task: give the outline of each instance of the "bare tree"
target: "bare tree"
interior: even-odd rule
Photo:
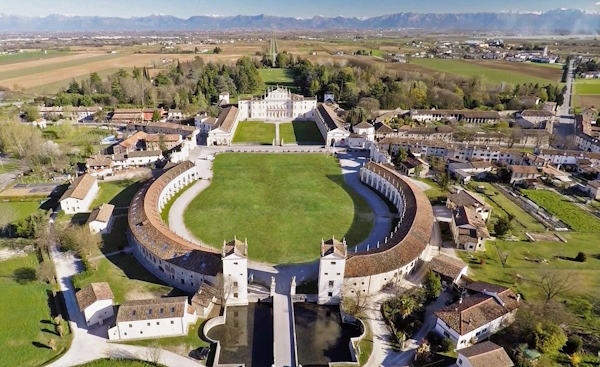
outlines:
[[[358,289],[360,287],[354,286],[345,294],[342,300],[342,309],[347,313],[354,316],[359,317],[368,307],[372,299],[372,295],[368,294],[365,290]]]
[[[226,278],[221,272],[216,277],[215,283],[215,287],[217,290],[217,301],[221,306],[225,306],[226,302],[234,291],[234,284],[231,280]]]
[[[144,359],[148,361],[157,366],[161,364],[162,356],[162,351],[159,346],[157,342],[153,342],[149,347],[147,347],[144,353]]]
[[[36,279],[43,282],[49,283],[53,282],[53,281],[55,277],[54,269],[54,265],[48,260],[44,260],[39,264],[37,269],[36,270]]]
[[[544,297],[546,305],[552,300],[556,297],[565,293],[572,288],[571,275],[573,274],[570,272],[564,274],[557,272],[545,272],[538,281],[534,281],[534,283],[541,291]]]

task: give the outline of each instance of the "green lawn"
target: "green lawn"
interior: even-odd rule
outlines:
[[[187,356],[189,352],[200,347],[208,347],[210,344],[201,338],[203,326],[206,320],[202,319],[198,319],[197,323],[189,327],[188,335],[184,336],[159,338],[155,339],[124,342],[126,344],[150,347],[156,346],[173,352],[178,354]]]
[[[83,65],[95,62],[121,57],[122,55],[105,54],[87,58],[64,61],[55,63],[37,66],[18,69],[4,72],[0,72],[0,81],[44,72],[51,71],[60,71],[60,69]]]
[[[504,82],[513,84],[530,83],[546,84],[557,81],[542,78],[534,77],[525,74],[517,73],[505,70],[489,68],[471,63],[462,62],[461,60],[451,60],[432,58],[434,59],[416,58],[411,60],[411,63],[442,72],[453,74],[465,77],[484,76],[489,83],[499,84]]]
[[[94,208],[102,204],[107,203],[114,205],[118,208],[128,207],[135,194],[142,186],[142,182],[134,179],[129,180],[102,182],[99,183],[99,191],[98,195],[90,207]]]
[[[43,134],[46,139],[52,140],[61,145],[84,147],[88,144],[95,145],[99,145],[100,141],[104,138],[114,134],[115,133],[108,130],[80,126],[78,125],[73,126],[72,132],[70,136],[59,138],[57,131],[60,129],[56,124],[43,130]]]
[[[152,363],[144,361],[136,360],[124,359],[120,359],[114,358],[116,359],[100,359],[87,363],[75,366],[76,367],[160,367],[163,365],[156,365]]]
[[[161,215],[161,219],[167,224],[168,224],[169,211],[174,203],[188,188],[192,186],[195,182],[192,182],[186,186],[181,190],[176,193],[165,205],[163,209],[160,214]]]
[[[276,135],[275,128],[275,124],[269,124],[262,122],[253,122],[243,121],[238,124],[233,140],[234,143],[256,143],[262,145],[272,145]]]
[[[573,230],[581,232],[600,232],[600,220],[596,217],[580,208],[560,195],[554,192],[546,190],[522,190],[522,193],[537,204],[546,210],[551,214],[556,216]]]
[[[48,59],[67,56],[72,54],[71,53],[55,51],[56,50],[48,50],[46,54],[40,51],[32,52],[26,52],[7,55],[0,55],[0,65],[5,65],[24,62],[40,60],[41,59]]]
[[[16,163],[12,163],[12,162],[10,163],[4,163],[1,165],[0,166],[0,174],[1,174],[17,170],[19,167],[20,166]]]
[[[575,83],[575,93],[579,95],[600,95],[600,79],[587,80],[583,79],[578,79]]]
[[[265,69],[259,69],[259,73],[263,81],[266,85],[273,86],[279,85],[288,87],[293,86],[293,73],[291,69],[271,68]]]
[[[511,214],[514,216],[516,221],[524,230],[532,232],[541,232],[545,231],[545,227],[534,218],[514,203],[501,192],[493,187],[490,183],[484,182],[474,182],[470,185],[473,190],[479,186],[484,186],[484,191],[482,194],[486,196],[487,200],[502,210],[502,215]]]
[[[360,353],[358,359],[361,366],[363,366],[366,364],[372,353],[373,345],[373,335],[371,331],[369,326],[368,321],[364,320],[363,325],[365,326],[366,330],[365,336],[361,339],[359,343],[359,347]]]
[[[428,184],[429,188],[424,191],[426,195],[430,201],[436,201],[444,199],[448,196],[448,192],[443,190],[442,189],[437,182],[429,178],[413,178],[416,180],[424,182]]]
[[[62,353],[70,346],[70,335],[61,338],[56,335],[49,309],[47,292],[52,288],[48,285],[35,280],[35,274],[38,264],[37,256],[34,252],[25,257],[14,258],[0,262],[0,289],[2,289],[2,302],[0,302],[0,311],[5,317],[0,318],[0,350],[2,350],[0,361],[0,367],[13,367],[42,366]],[[55,339],[57,343],[55,352],[47,346],[50,339]]]
[[[195,236],[220,249],[224,240],[232,240],[235,235],[239,239],[247,238],[250,247],[249,254],[250,258],[271,263],[297,263],[317,259],[322,238],[327,239],[334,235],[339,239],[346,237],[350,248],[366,238],[372,229],[373,214],[367,202],[350,188],[345,182],[338,164],[334,158],[318,154],[279,154],[275,155],[259,154],[220,154],[214,161],[214,177],[211,185],[192,201],[184,216],[186,225]]]
[[[40,202],[36,201],[31,202],[0,202],[0,211],[5,210],[4,208],[8,208],[14,212],[15,216],[14,222],[25,218],[37,211],[40,206]]]
[[[153,298],[167,295],[172,289],[150,273],[138,262],[132,254],[119,254],[91,262],[96,264],[96,269],[91,276],[74,285],[75,287],[82,288],[93,282],[108,282],[115,297],[115,302],[120,303],[127,299]]]
[[[309,121],[297,121],[295,122],[279,124],[280,132],[280,139],[282,139],[284,144],[288,143],[309,144],[324,144],[324,140],[322,135],[315,122]]]
[[[581,294],[600,300],[600,261],[598,257],[600,253],[600,243],[596,234],[588,233],[561,233],[560,235],[567,239],[568,243],[558,242],[519,242],[495,241],[502,252],[509,251],[509,254],[505,269],[501,266],[496,248],[492,243],[486,243],[486,254],[474,254],[475,258],[471,259],[466,252],[459,252],[460,256],[469,264],[470,271],[476,279],[511,287],[521,293],[527,299],[539,299],[540,293],[533,281],[538,280],[545,272],[557,272],[566,276],[570,274],[573,287],[565,298]],[[573,260],[580,250],[588,255],[586,262],[578,262]],[[482,266],[479,262],[479,258],[483,258],[486,262]],[[536,260],[546,259],[548,263],[536,262]],[[523,281],[518,280],[517,274],[522,277]]]

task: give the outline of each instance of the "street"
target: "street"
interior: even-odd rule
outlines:
[[[557,108],[557,113],[558,119],[554,127],[553,134],[555,138],[552,144],[552,147],[560,149],[565,149],[565,145],[567,142],[567,137],[575,133],[574,128],[574,117],[571,110],[572,104],[572,98],[574,74],[573,68],[574,64],[574,60],[571,60],[569,63],[566,81],[563,105]]]

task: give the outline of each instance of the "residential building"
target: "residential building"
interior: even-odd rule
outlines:
[[[452,210],[456,210],[460,207],[468,207],[473,210],[486,222],[491,217],[492,207],[486,204],[485,200],[477,194],[459,187],[460,188],[452,188],[450,193],[447,198],[446,207]]]
[[[108,234],[112,230],[112,226],[114,221],[113,213],[115,208],[112,204],[105,203],[98,207],[93,210],[88,218],[87,223],[91,233],[95,233]]]
[[[521,127],[526,129],[530,129],[539,128],[543,124],[550,122],[554,119],[555,115],[554,113],[546,110],[524,110],[516,113],[516,123]]]
[[[95,114],[99,111],[102,110],[102,107],[87,107],[79,106],[75,112],[77,117],[77,121],[80,122],[92,122],[94,119]]]
[[[170,121],[177,121],[182,120],[185,118],[183,113],[181,110],[177,109],[169,109],[167,113],[167,120]]]
[[[187,139],[195,142],[198,131],[195,126],[183,125],[177,123],[157,122],[151,122],[139,123],[140,122],[129,124],[127,127],[129,130],[142,131],[148,134],[179,134],[183,139]]]
[[[195,125],[201,134],[207,134],[216,127],[215,126],[215,125],[217,121],[217,118],[205,116],[197,116],[195,119]]]
[[[194,324],[197,320],[197,315],[193,307],[189,305],[187,296],[180,297],[172,297],[153,299],[129,301],[124,301],[119,307],[116,320],[116,325],[108,330],[108,335],[110,340],[145,339],[152,338],[187,335],[190,324]]]
[[[541,176],[541,174],[536,166],[518,165],[510,165],[509,168],[511,175],[510,182],[511,184],[520,183],[526,180],[535,179]]]
[[[314,117],[318,127],[327,145],[332,146],[345,146],[349,143],[347,141],[350,136],[349,128],[349,124],[344,121],[338,114],[339,109],[336,105],[330,104],[320,104],[315,110]]]
[[[600,180],[597,179],[592,181],[588,181],[586,185],[586,189],[590,195],[592,199],[599,200],[600,200]]]
[[[140,141],[146,139],[148,134],[142,131],[138,131],[133,134],[114,146],[112,148],[114,154],[126,154],[137,150],[143,147],[143,144],[140,143]]]
[[[456,247],[463,250],[470,251],[485,251],[485,241],[491,237],[489,233],[484,220],[475,210],[468,206],[459,206],[453,213],[450,227]]]
[[[146,150],[154,151],[153,150],[169,151],[173,149],[182,144],[182,139],[181,135],[177,134],[148,134],[143,140]]]
[[[450,175],[459,179],[462,184],[466,184],[471,181],[472,178],[481,178],[495,170],[495,165],[486,161],[474,160],[469,162],[452,163],[448,164],[448,171]]]
[[[115,109],[111,115],[110,122],[117,123],[129,123],[134,122],[143,121],[143,116],[142,109]]]
[[[91,204],[99,190],[98,184],[96,178],[87,173],[78,177],[70,184],[68,188],[62,196],[59,201],[62,210],[67,214],[74,214],[88,212]]]
[[[513,367],[514,363],[504,349],[500,346],[490,341],[484,341],[459,350],[457,355],[456,366],[463,367]]]
[[[429,270],[439,275],[443,285],[452,285],[458,283],[462,276],[467,274],[468,269],[468,265],[461,260],[444,254],[441,254],[432,258],[428,266]]]
[[[375,140],[375,130],[374,126],[369,123],[365,121],[363,121],[353,126],[352,127],[353,132],[358,135],[364,137],[367,141],[371,141],[371,142]]]
[[[114,165],[111,155],[105,155],[97,154],[90,157],[86,160],[86,172],[95,177],[101,177],[112,174]]]
[[[408,157],[403,161],[398,163],[397,168],[401,172],[408,176],[421,178],[426,177],[430,169],[430,165],[425,161],[419,158]]]
[[[375,122],[373,126],[374,126],[375,132],[375,139],[378,141],[393,133],[394,131],[393,129],[384,122]]]
[[[163,119],[165,112],[162,108],[154,109],[156,108],[144,108],[142,111],[143,121],[147,122],[152,121],[153,121],[155,113],[159,116],[159,121]]]
[[[104,321],[114,316],[114,296],[108,283],[104,282],[92,283],[77,292],[75,296],[80,310],[84,315],[87,325],[89,326],[97,324],[102,325]]]
[[[232,141],[240,119],[239,109],[234,106],[229,106],[222,110],[212,128],[208,133],[207,141],[207,145],[231,145]]]
[[[497,285],[481,282],[474,282],[466,286],[467,292],[460,300],[435,312],[436,319],[435,332],[451,340],[455,345],[457,350],[465,348],[489,337],[514,321],[514,317],[520,303],[520,297],[510,289]]]
[[[347,247],[345,239],[340,241],[333,238],[329,240],[321,242],[321,247],[319,265],[318,290],[318,304],[337,304],[341,301],[343,286],[345,265],[347,254]]]
[[[429,110],[410,110],[410,117],[415,120],[420,122],[433,121],[441,121],[445,119],[459,121],[470,124],[494,123],[500,121],[500,115],[495,111],[460,110],[440,110],[433,109]]]
[[[199,288],[194,295],[191,300],[191,304],[200,318],[207,319],[209,316],[216,302],[218,302],[222,291],[211,285],[203,281]]]
[[[301,120],[312,120],[317,103],[316,97],[310,98],[306,98],[301,95],[291,93],[288,88],[279,87],[268,89],[263,96],[246,100],[242,99],[238,101],[239,115],[241,120]]]

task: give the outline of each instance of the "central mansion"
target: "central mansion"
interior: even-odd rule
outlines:
[[[253,98],[246,100],[239,100],[238,104],[239,112],[239,118],[242,120],[278,120],[282,119],[291,120],[312,120],[314,110],[317,106],[317,102],[316,97],[312,98],[305,98],[304,96],[292,93],[286,88],[278,87],[276,88],[267,90],[263,96]]]

